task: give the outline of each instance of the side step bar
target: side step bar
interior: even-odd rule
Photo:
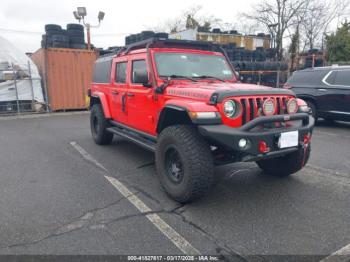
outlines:
[[[156,146],[156,142],[143,137],[133,132],[127,130],[116,126],[112,127],[107,128],[107,131],[122,137],[146,149],[152,152],[155,152]]]

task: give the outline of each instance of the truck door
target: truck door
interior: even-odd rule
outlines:
[[[147,63],[146,54],[136,54],[131,57],[129,67],[129,72],[131,72],[129,79],[129,83],[127,93],[128,121],[128,126],[145,132],[150,134],[155,135],[156,131],[156,125],[155,121],[156,113],[156,103],[154,100],[154,90],[152,86],[146,83],[150,83],[149,78],[149,67]]]
[[[128,62],[127,58],[122,58],[114,61],[112,69],[114,73],[112,77],[113,82],[112,87],[110,90],[111,94],[110,93],[111,101],[111,112],[113,120],[114,120],[120,123],[127,124],[127,112],[126,103],[127,95],[126,97],[127,89],[127,79],[128,73],[127,75]]]
[[[326,111],[332,115],[336,115],[341,116],[341,118],[350,118],[350,70],[334,70],[323,80],[327,85],[327,98],[329,106]]]

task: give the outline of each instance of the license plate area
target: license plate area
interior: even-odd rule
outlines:
[[[289,131],[291,132],[287,132],[281,133],[278,142],[278,147],[282,149],[282,148],[286,148],[298,146],[299,134],[299,132],[297,131]]]

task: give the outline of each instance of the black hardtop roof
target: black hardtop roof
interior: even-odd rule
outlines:
[[[308,68],[301,70],[294,71],[297,72],[315,72],[324,71],[339,70],[343,70],[350,69],[350,65],[341,66],[333,65],[334,66],[317,67],[312,68]]]
[[[204,41],[182,40],[153,37],[148,39],[127,45],[121,48],[115,52],[99,57],[96,62],[106,62],[113,59],[113,57],[120,55],[125,55],[134,50],[142,49],[147,48],[173,48],[190,49],[194,49],[206,51],[219,52],[225,55],[225,51],[221,47],[220,45],[209,42]]]

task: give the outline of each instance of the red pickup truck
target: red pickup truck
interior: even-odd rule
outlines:
[[[237,76],[224,51],[219,46],[205,42],[152,38],[126,46],[113,55],[100,58],[96,61],[92,85],[89,91],[91,111],[91,130],[94,141],[100,145],[112,143],[113,134],[127,139],[155,153],[156,170],[161,184],[169,196],[179,202],[188,202],[203,196],[210,188],[213,182],[214,166],[243,161],[254,161],[265,173],[275,176],[284,177],[299,171],[307,163],[310,153],[310,142],[314,121],[305,102],[296,98],[294,93],[289,90],[239,83]]]

